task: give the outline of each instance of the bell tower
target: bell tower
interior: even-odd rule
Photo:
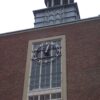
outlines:
[[[66,4],[67,5],[75,2],[73,1],[75,0],[45,0],[45,3],[48,8],[51,7],[60,6],[61,5],[65,5]]]
[[[74,0],[46,0],[44,1],[47,8],[34,11],[33,12],[35,17],[35,21],[34,26],[36,28],[48,26],[52,25],[56,25],[61,24],[59,25],[64,24],[70,22],[76,21],[80,19],[80,16],[78,8],[77,3],[74,3]]]

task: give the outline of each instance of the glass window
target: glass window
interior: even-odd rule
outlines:
[[[60,5],[60,0],[54,0],[54,6]]]
[[[29,100],[33,100],[33,96],[29,96]]]
[[[30,90],[39,88],[39,82],[40,72],[39,74],[40,70],[40,64],[36,62],[33,60],[32,62],[32,66],[30,80]]]
[[[38,96],[34,96],[33,98],[35,98],[32,100],[38,100]]]
[[[68,0],[63,0],[63,4],[68,4]]]
[[[40,96],[40,100],[50,100],[50,95],[48,94],[44,95],[42,95]]]
[[[41,43],[37,43],[33,44],[33,53],[32,66],[30,80],[30,90],[34,89],[45,88],[49,88],[60,87],[61,85],[61,51],[60,40],[57,40],[53,41],[49,41]]]
[[[49,0],[49,7],[51,7],[51,0]]]
[[[74,0],[70,0],[70,3],[74,3]]]
[[[29,100],[38,100],[38,96],[37,95],[35,96],[29,96]]]
[[[30,40],[29,43],[28,47],[28,51],[26,65],[25,79],[23,95],[23,100],[63,100],[61,99],[66,100],[67,98],[67,82],[66,63],[66,36],[64,35],[60,35],[62,36],[58,36],[47,38],[34,40]]]
[[[55,93],[51,94],[51,99],[56,99],[61,98],[61,93]]]
[[[46,63],[43,62],[41,72],[41,88],[49,88],[50,86],[50,62]]]
[[[33,44],[33,51],[32,53],[33,55],[31,67],[30,84],[30,91],[33,91],[34,93],[34,90],[39,92],[41,89],[41,91],[43,90],[47,91],[49,89],[53,90],[53,89],[55,90],[57,88],[61,88],[61,45],[60,40],[56,40],[52,41],[49,41],[38,43]],[[34,96],[29,96],[29,100],[50,100],[58,98],[61,98],[61,93],[54,93],[50,92],[49,94],[45,94],[42,92],[43,95],[39,94],[41,95],[36,96],[32,95]]]
[[[60,63],[61,65],[60,57],[57,57],[52,63],[53,68],[52,69],[52,87],[60,87],[61,85],[61,70]]]

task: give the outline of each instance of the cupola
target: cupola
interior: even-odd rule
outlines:
[[[67,5],[75,2],[73,1],[75,0],[45,0],[45,3],[48,8],[51,7],[59,6],[63,5]]]
[[[77,3],[74,3],[74,0],[46,0],[44,1],[47,8],[34,11],[33,12],[35,17],[35,21],[34,26],[35,28],[44,27],[45,27],[53,25],[66,24],[70,22],[76,21],[80,19],[79,11],[78,8]]]

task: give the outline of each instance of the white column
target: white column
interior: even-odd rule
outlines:
[[[70,0],[68,0],[68,4],[70,4]]]
[[[60,4],[63,5],[63,0],[60,0]]]
[[[51,5],[53,8],[54,4],[54,0],[51,0]]]

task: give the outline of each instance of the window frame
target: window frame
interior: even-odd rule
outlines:
[[[54,6],[59,6],[61,4],[61,0],[57,1],[59,0],[54,0]]]
[[[54,94],[57,90],[57,92],[61,92],[62,95],[61,96],[62,100],[67,100],[67,77],[66,79],[67,75],[67,71],[66,60],[66,55],[65,57],[66,53],[66,40],[65,35],[61,35],[61,36],[50,37],[41,39],[31,40],[29,41],[28,46],[28,50],[26,64],[25,78],[24,83],[23,96],[23,100],[28,100],[29,87],[30,79],[31,70],[32,64],[31,66],[32,62],[31,64],[32,54],[32,44],[35,42],[46,41],[50,40],[50,41],[58,39],[61,39],[61,48],[62,46],[61,51],[61,56],[62,54],[61,59],[61,73],[62,71],[61,80],[61,89],[58,88],[54,90],[53,91]],[[44,91],[45,92],[46,92],[46,93],[51,91],[52,90],[47,90],[46,88],[47,91],[45,91],[45,88]],[[34,95],[38,93],[38,91],[37,91],[33,93],[35,94]],[[40,91],[39,93],[41,94]]]

